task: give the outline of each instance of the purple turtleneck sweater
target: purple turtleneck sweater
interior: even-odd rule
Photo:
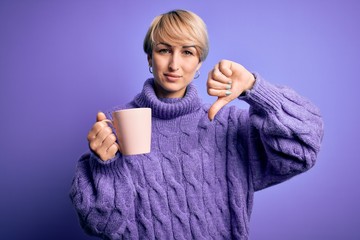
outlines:
[[[78,214],[81,225],[87,233],[109,239],[248,239],[249,231],[249,221],[253,204],[253,196],[255,191],[277,184],[309,169],[314,165],[323,135],[323,123],[317,108],[290,89],[275,87],[257,75],[254,87],[239,98],[250,104],[249,110],[239,109],[234,106],[221,108],[213,121],[209,121],[207,113],[210,105],[202,104],[193,85],[189,85],[185,97],[180,99],[158,99],[154,91],[154,83],[152,78],[145,82],[142,92],[123,108],[152,107],[152,140],[151,153],[142,155],[124,156],[119,153],[110,161],[102,161],[92,152],[84,154],[79,160],[71,189],[70,196]]]

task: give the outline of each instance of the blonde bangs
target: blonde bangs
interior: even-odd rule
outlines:
[[[154,39],[152,40],[167,40],[178,43],[184,43],[182,42],[192,41],[196,38],[192,32],[193,32],[189,25],[184,22],[177,14],[169,14],[167,15],[163,15],[154,31],[153,35]]]

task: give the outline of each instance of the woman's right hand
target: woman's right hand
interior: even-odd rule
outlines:
[[[112,159],[115,155],[119,149],[118,145],[116,142],[116,138],[112,130],[104,120],[106,120],[106,115],[102,112],[97,113],[97,122],[93,126],[89,132],[87,137],[91,150],[95,152],[101,159],[101,160],[106,161]]]

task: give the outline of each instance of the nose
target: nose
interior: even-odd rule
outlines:
[[[180,57],[178,53],[174,52],[171,56],[169,64],[169,66],[168,66],[170,71],[177,71],[179,69],[180,61]]]

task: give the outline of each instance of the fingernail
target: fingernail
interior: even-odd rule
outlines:
[[[232,92],[230,91],[226,91],[226,96],[228,96],[232,94]]]
[[[232,83],[232,81],[230,81],[227,83],[231,85]]]
[[[228,84],[226,87],[227,90],[230,90],[231,88],[231,84]]]

